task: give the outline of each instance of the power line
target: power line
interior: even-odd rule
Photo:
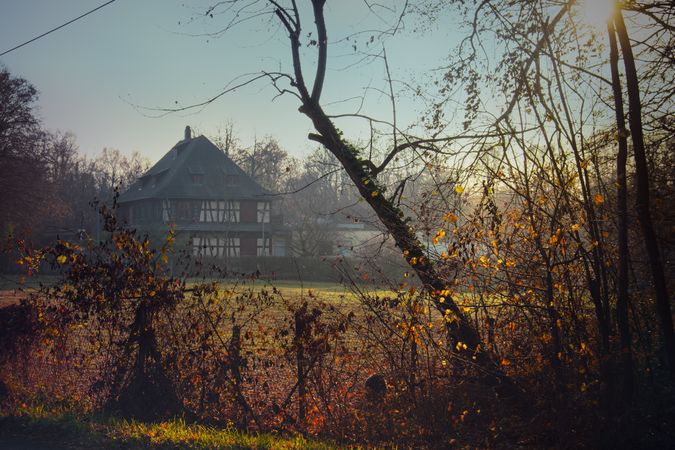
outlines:
[[[96,11],[112,3],[117,0],[111,0],[67,22],[40,35],[30,40],[16,46],[2,53],[0,53],[0,57],[20,48],[37,40],[68,25]]]

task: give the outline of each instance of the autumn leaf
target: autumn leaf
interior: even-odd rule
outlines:
[[[595,194],[593,198],[594,203],[597,205],[604,203],[604,197],[600,194]]]
[[[451,212],[447,212],[449,213],[444,214],[443,219],[444,221],[452,223],[456,223],[458,220],[458,216]]]
[[[64,255],[59,255],[56,259],[56,261],[60,264],[65,264],[67,257]]]
[[[464,191],[464,187],[458,184],[457,184],[454,189],[457,194],[462,194]]]

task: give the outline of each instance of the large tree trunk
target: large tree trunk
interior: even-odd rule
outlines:
[[[630,41],[621,10],[617,9],[614,19],[614,24],[621,48],[625,68],[629,107],[629,120],[635,161],[637,197],[636,207],[647,252],[655,289],[657,312],[660,322],[666,355],[670,368],[671,380],[675,381],[675,336],[663,265],[650,212],[649,177],[642,124],[639,84],[635,62]]]
[[[384,191],[378,184],[376,177],[378,171],[372,161],[360,157],[359,152],[344,139],[321,107],[320,101],[326,69],[328,41],[324,13],[325,0],[312,0],[313,14],[317,32],[318,59],[311,94],[304,78],[300,53],[301,35],[300,15],[296,5],[287,9],[279,7],[276,2],[270,1],[275,7],[275,14],[289,33],[294,75],[292,83],[302,104],[299,110],[311,120],[317,133],[310,134],[309,138],[320,143],[336,157],[358,190],[361,196],[370,206],[390,234],[412,268],[419,278],[437,310],[446,317],[450,345],[460,353],[459,357],[463,357],[488,374],[488,378],[502,385],[507,395],[514,392],[513,385],[501,370],[482,343],[478,332],[471,325],[458,306],[448,293],[449,284],[436,272],[433,264],[426,256],[425,248],[405,220],[402,211],[384,196]]]
[[[610,62],[617,129],[618,148],[616,173],[617,177],[617,211],[618,233],[618,269],[616,313],[620,339],[620,344],[623,384],[622,394],[624,401],[630,402],[632,398],[634,385],[633,372],[633,363],[631,345],[631,338],[628,314],[628,287],[629,265],[627,191],[627,184],[626,169],[628,149],[627,142],[627,133],[624,114],[622,93],[618,67],[618,50],[613,22],[609,21],[607,25],[610,48]]]

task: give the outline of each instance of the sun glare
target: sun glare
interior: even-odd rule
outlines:
[[[580,0],[577,4],[577,16],[585,23],[596,28],[604,29],[614,10],[616,0]]]

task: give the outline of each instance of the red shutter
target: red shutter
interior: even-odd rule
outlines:
[[[257,250],[257,242],[255,237],[249,236],[242,236],[240,242],[241,246],[240,253],[241,256],[256,256]]]
[[[246,223],[257,223],[257,203],[252,201],[242,201],[240,205],[241,209],[240,213],[241,215],[241,222]]]

